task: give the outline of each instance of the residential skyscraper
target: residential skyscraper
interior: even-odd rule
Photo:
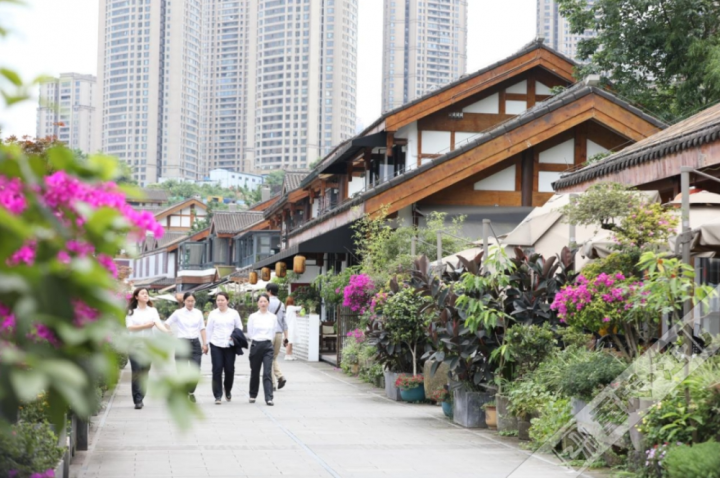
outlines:
[[[211,170],[220,169],[242,172],[253,170],[255,82],[255,63],[257,32],[257,2],[253,0],[239,0],[211,1],[205,0],[203,8],[203,58],[201,146],[206,178]]]
[[[588,38],[595,35],[595,31],[587,31],[580,35],[570,33],[570,26],[567,20],[560,15],[559,8],[556,0],[537,0],[536,35],[545,39],[547,45],[568,57],[575,60],[577,57],[577,51],[578,41],[584,38]],[[592,5],[595,0],[587,0],[587,5]]]
[[[305,168],[310,163],[327,154],[336,145],[354,135],[356,119],[357,45],[358,0],[263,0],[257,2],[257,52],[256,59],[254,164],[256,170]]]
[[[36,135],[38,138],[55,137],[65,143],[72,149],[79,149],[87,153],[94,153],[98,148],[94,135],[94,124],[98,119],[94,105],[94,98],[96,86],[96,78],[92,75],[73,73],[63,73],[57,78],[52,78],[40,84],[39,105],[37,111]]]
[[[143,185],[156,182],[160,177],[199,179],[202,174],[200,147],[200,99],[202,6],[199,0],[100,0],[100,10],[98,61],[98,106],[102,120],[100,138],[102,150],[127,162],[133,169],[133,177]]]
[[[456,79],[467,71],[467,0],[384,0],[382,112],[392,110]]]

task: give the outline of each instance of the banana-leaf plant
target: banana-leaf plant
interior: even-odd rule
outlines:
[[[563,286],[573,281],[577,275],[574,271],[574,260],[576,251],[565,246],[560,253],[546,260],[541,254],[525,254],[521,248],[515,248],[515,257],[509,260],[514,265],[510,278],[510,286],[506,293],[508,300],[511,304],[511,314],[515,322],[525,325],[541,325],[546,322],[556,326],[559,322],[557,312],[550,309],[556,294]]]

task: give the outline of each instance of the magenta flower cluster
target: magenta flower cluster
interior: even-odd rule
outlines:
[[[371,278],[365,274],[361,274],[357,275],[352,275],[350,278],[349,285],[344,288],[343,293],[344,295],[343,306],[348,307],[354,312],[364,313],[368,307],[374,288],[374,284]]]
[[[358,329],[349,332],[345,335],[348,337],[354,338],[357,343],[360,343],[364,341],[365,337],[365,335],[362,330]]]
[[[17,178],[8,179],[4,176],[0,175],[0,206],[17,215],[21,214],[27,207],[27,203],[23,194],[21,181]]]
[[[6,305],[0,304],[0,336],[4,331],[12,332],[15,326],[16,322],[15,316],[12,312]]]
[[[580,313],[598,298],[606,305],[617,304],[617,310],[614,306],[606,307],[608,314],[602,318],[602,322],[608,323],[612,321],[612,313],[616,312],[619,314],[631,308],[628,299],[641,283],[637,282],[628,286],[621,282],[626,280],[625,276],[619,272],[613,275],[602,273],[590,281],[583,275],[578,276],[574,285],[566,286],[557,293],[550,309],[557,311],[560,322],[566,323],[568,319],[573,318],[576,314]]]

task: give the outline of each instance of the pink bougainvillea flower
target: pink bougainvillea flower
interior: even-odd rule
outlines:
[[[16,266],[23,263],[29,266],[34,265],[37,245],[36,241],[29,241],[15,252],[5,263],[9,266]]]
[[[60,346],[59,345],[59,341],[55,335],[50,328],[43,324],[35,324],[33,332],[29,333],[27,337],[32,340],[39,342],[45,341],[56,347]]]
[[[0,303],[0,333],[7,331],[11,332],[14,328],[16,324],[16,319],[10,308]]]
[[[117,265],[113,259],[113,258],[107,255],[103,254],[99,254],[97,257],[98,262],[107,270],[111,273],[114,278],[118,278],[118,270]]]
[[[22,214],[27,207],[27,203],[23,193],[22,182],[17,178],[10,179],[0,174],[0,206],[6,209],[16,215]]]
[[[75,317],[74,324],[79,327],[80,327],[88,323],[96,321],[99,316],[99,312],[89,306],[83,302],[79,300],[73,300],[73,304],[75,311]]]
[[[57,255],[57,258],[61,263],[68,264],[70,263],[71,259],[70,255],[65,251],[59,251]]]

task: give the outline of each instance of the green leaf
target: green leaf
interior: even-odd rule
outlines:
[[[31,369],[23,370],[14,369],[10,373],[10,381],[18,397],[22,402],[27,403],[37,399],[37,396],[46,388],[48,381],[47,376],[40,371]]]
[[[6,68],[0,68],[0,74],[10,81],[14,86],[21,87],[23,83],[19,75],[15,72]]]

